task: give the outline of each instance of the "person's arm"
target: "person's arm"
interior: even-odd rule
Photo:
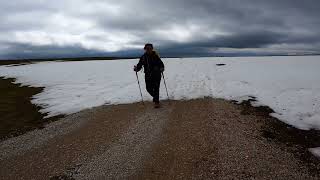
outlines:
[[[156,53],[159,64],[160,71],[163,72],[165,67],[164,68],[164,63],[163,62],[158,54],[157,55]]]
[[[134,71],[138,72],[142,69],[143,63],[143,58],[141,57],[137,65],[135,66],[134,67]]]

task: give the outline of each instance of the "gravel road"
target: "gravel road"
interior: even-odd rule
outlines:
[[[319,163],[312,161],[305,161],[298,157],[295,150],[300,148],[286,145],[265,137],[262,130],[269,118],[265,116],[249,113],[244,114],[241,106],[223,100],[210,98],[186,101],[178,101],[164,102],[162,108],[153,110],[151,102],[145,105],[139,104],[134,104],[97,107],[68,116],[56,122],[49,124],[46,128],[33,131],[23,135],[0,142],[0,179],[138,179],[316,179],[320,179]]]

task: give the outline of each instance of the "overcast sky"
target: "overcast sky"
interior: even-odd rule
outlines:
[[[143,45],[147,42],[153,43],[163,56],[202,56],[220,54],[234,55],[282,53],[320,53],[320,0],[156,0],[25,0],[13,0],[7,1],[1,0],[0,5],[0,59],[13,58],[83,56],[118,55],[135,55],[142,52]]]

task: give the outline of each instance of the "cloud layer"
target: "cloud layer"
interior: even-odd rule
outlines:
[[[320,0],[267,0],[243,0],[239,1],[231,0],[164,0],[160,1],[150,0],[70,0],[66,1],[62,0],[51,1],[47,0],[13,0],[0,2],[1,9],[0,14],[0,59],[9,58],[56,57],[110,55],[135,55],[141,52],[141,48],[145,42],[153,42],[161,53],[168,56],[188,56],[224,54],[253,54],[320,53]]]

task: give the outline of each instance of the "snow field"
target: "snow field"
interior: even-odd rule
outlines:
[[[166,67],[165,75],[170,97],[175,100],[201,98],[207,96],[241,101],[253,96],[258,100],[252,105],[267,105],[276,112],[271,115],[289,124],[301,129],[320,129],[320,61],[319,56],[304,56],[299,57],[242,57],[232,58],[228,57],[220,58],[195,58],[173,59],[163,59]],[[68,62],[49,62],[20,66],[0,66],[0,76],[17,78],[16,83],[38,87],[45,87],[43,92],[34,96],[32,102],[43,107],[41,113],[48,113],[47,117],[63,114],[71,114],[89,108],[106,104],[116,104],[137,102],[141,100],[135,74],[132,69],[139,60],[92,61]],[[152,100],[145,90],[144,74],[139,72],[139,77],[143,90],[144,100]],[[160,96],[161,99],[167,99],[162,80]],[[217,66],[218,63],[224,63],[226,66]]]

